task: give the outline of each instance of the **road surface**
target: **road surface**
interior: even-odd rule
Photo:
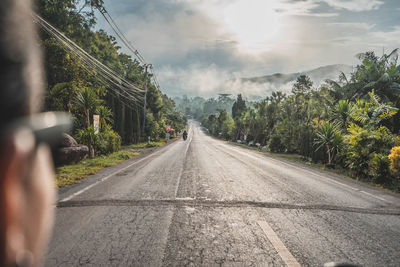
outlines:
[[[55,229],[46,260],[45,266],[286,266],[321,266],[327,262],[349,262],[366,266],[400,266],[400,199],[397,195],[298,164],[280,160],[252,150],[229,144],[206,135],[197,123],[191,121],[188,141],[179,140],[148,154],[107,169],[77,185],[60,191]]]

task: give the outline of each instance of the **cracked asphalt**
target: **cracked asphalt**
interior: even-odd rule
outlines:
[[[60,190],[56,222],[52,240],[49,246],[45,266],[283,266],[287,263],[278,252],[276,246],[261,228],[258,222],[266,222],[301,266],[321,266],[327,262],[345,262],[368,266],[400,266],[400,199],[398,195],[296,163],[286,161],[209,137],[201,129],[198,123],[191,121],[188,141],[180,140],[117,166],[108,168],[76,185]]]

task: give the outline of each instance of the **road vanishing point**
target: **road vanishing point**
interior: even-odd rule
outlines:
[[[197,122],[190,121],[189,126],[189,137],[187,141],[179,140],[116,166],[108,168],[78,184],[60,190],[55,227],[46,258],[45,266],[321,266],[327,262],[344,262],[369,266],[400,266],[400,199],[399,195],[300,164],[280,159],[252,150],[212,138],[205,133]]]

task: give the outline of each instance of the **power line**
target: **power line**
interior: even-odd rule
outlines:
[[[146,66],[150,66],[150,71],[151,76],[153,79],[153,83],[156,87],[157,89],[161,91],[160,88],[157,77],[153,69],[152,65],[147,63],[143,56],[140,53],[132,44],[127,38],[116,23],[115,21],[109,13],[105,8],[106,7],[102,7],[99,11],[103,16],[114,32],[130,52],[134,54],[139,61],[140,62]]]
[[[143,56],[140,53],[132,44],[126,37],[119,27],[116,23],[115,21],[105,8],[106,7],[101,7],[103,8],[99,9],[100,13],[102,14],[106,21],[110,26],[115,33],[124,44],[139,60],[142,64],[147,65],[147,63]]]
[[[93,57],[71,40],[49,23],[38,15],[34,13],[34,20],[48,33],[59,41],[64,45],[64,49],[68,48],[75,56],[79,57],[84,64],[83,66],[85,70],[91,73],[88,69],[88,67],[96,72],[102,83],[108,85],[113,92],[114,95],[118,95],[125,99],[124,101],[120,99],[124,104],[131,107],[132,104],[138,106],[141,101],[142,103],[144,90],[136,86],[122,77],[117,73]]]

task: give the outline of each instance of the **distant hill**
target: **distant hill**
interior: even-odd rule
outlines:
[[[341,71],[348,75],[353,71],[353,67],[349,65],[337,64],[335,65],[330,65],[324,66],[311,70],[302,72],[286,74],[279,73],[258,77],[243,78],[226,81],[225,84],[220,87],[224,92],[230,92],[233,94],[240,92],[246,92],[247,97],[254,98],[261,97],[269,94],[273,91],[278,91],[290,92],[292,85],[300,75],[306,75],[310,77],[316,87],[324,83],[324,81],[328,79],[337,80]],[[248,90],[243,90],[245,88]]]
[[[341,71],[347,74],[351,73],[353,68],[349,65],[338,64],[334,65],[330,65],[321,67],[308,71],[301,72],[288,74],[283,74],[279,73],[258,77],[249,78],[245,78],[239,79],[243,82],[260,83],[266,83],[285,84],[292,81],[296,80],[298,76],[302,75],[306,75],[310,77],[313,82],[318,84],[325,81],[327,79],[337,79]]]

